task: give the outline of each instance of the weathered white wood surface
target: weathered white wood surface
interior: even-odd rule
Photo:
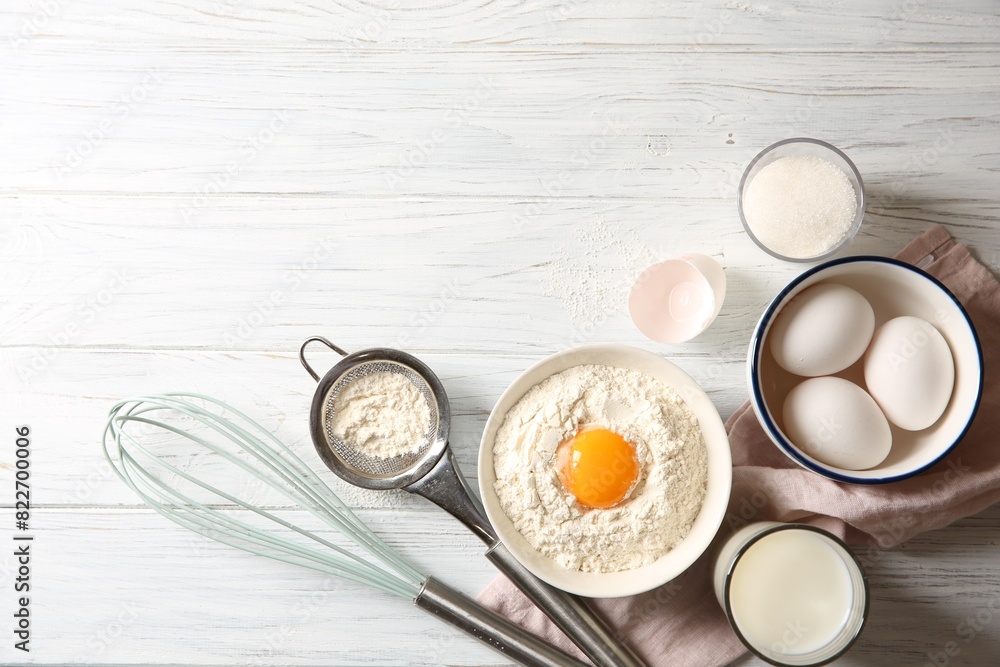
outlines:
[[[394,344],[418,353],[440,374],[454,404],[453,447],[473,482],[479,435],[493,402],[520,370],[544,355],[581,341],[619,341],[666,353],[707,388],[724,417],[745,400],[743,357],[750,329],[765,304],[800,267],[778,264],[754,248],[740,231],[733,198],[742,167],[764,145],[793,134],[824,137],[850,152],[866,178],[870,200],[866,224],[850,252],[891,254],[932,221],[944,224],[993,268],[1000,266],[1000,208],[995,195],[1000,162],[1000,11],[992,2],[861,2],[479,2],[207,0],[17,0],[0,5],[0,396],[5,434],[18,422],[34,430],[34,650],[26,657],[0,642],[0,663],[143,665],[502,665],[495,655],[398,601],[199,540],[143,508],[105,466],[96,440],[108,406],[127,394],[170,389],[201,390],[242,406],[318,467],[305,420],[313,385],[294,357],[302,338],[324,333],[349,349]],[[866,554],[874,595],[872,620],[859,645],[842,664],[985,665],[1000,657],[1000,508],[991,509],[890,551]],[[668,349],[642,340],[623,311],[629,281],[652,260],[689,250],[713,254],[726,266],[730,290],[719,321],[701,339]],[[473,594],[493,576],[476,540],[444,514],[407,495],[359,492],[325,476],[378,531],[426,570]],[[4,547],[0,559],[0,615],[13,611],[13,555]],[[14,454],[10,442],[0,445],[1,480],[10,481]],[[0,493],[0,526],[10,534],[12,496]]]
[[[994,51],[915,50],[895,54],[833,51],[806,53],[756,49],[651,50],[580,48],[440,48],[365,50],[307,44],[273,46],[134,43],[100,46],[77,40],[56,41],[38,37],[11,59],[3,83],[13,107],[3,127],[9,141],[1,173],[6,187],[27,191],[191,192],[177,214],[182,221],[202,220],[198,205],[207,194],[316,193],[373,197],[422,196],[634,198],[659,201],[677,198],[731,198],[743,166],[762,147],[779,138],[804,134],[821,136],[848,150],[870,182],[875,199],[886,199],[890,185],[926,199],[942,193],[966,199],[984,198],[998,144]],[[955,149],[968,144],[981,147],[973,154]],[[59,80],[58,90],[37,83]]]

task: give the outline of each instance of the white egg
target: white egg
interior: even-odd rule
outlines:
[[[849,470],[864,470],[876,466],[886,458],[891,448],[892,438],[890,424],[872,397],[856,384],[838,377],[820,377],[805,380],[790,391],[783,406],[784,431],[793,444],[808,455],[825,464]]]
[[[800,376],[815,377],[837,373],[849,367],[861,358],[870,343],[875,323],[874,311],[868,301],[854,289],[834,283],[820,283],[804,290],[789,301],[779,312],[769,332],[770,349],[775,360],[785,370]]]
[[[933,325],[922,319],[910,316],[903,316],[887,321],[876,332],[864,361],[864,375],[868,390],[889,420],[898,427],[911,431],[918,431],[929,427],[938,421],[949,404],[954,387],[955,374],[954,361],[949,345],[942,335]]]

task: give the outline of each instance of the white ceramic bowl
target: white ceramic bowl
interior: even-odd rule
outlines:
[[[732,465],[727,434],[715,406],[694,380],[671,362],[651,352],[623,345],[598,344],[573,348],[547,357],[524,371],[504,392],[489,416],[482,440],[478,461],[480,493],[489,519],[501,540],[519,561],[537,577],[562,590],[588,597],[620,597],[648,591],[673,579],[685,570],[707,549],[723,520],[731,491]],[[702,507],[689,534],[678,546],[650,565],[623,572],[595,574],[565,569],[554,560],[536,551],[516,529],[503,510],[494,489],[495,476],[493,446],[496,434],[509,410],[531,388],[551,376],[575,366],[589,364],[605,365],[636,370],[648,374],[678,391],[699,421],[708,453],[708,487]]]
[[[889,258],[860,256],[833,260],[806,271],[795,279],[769,304],[755,329],[748,352],[748,381],[753,409],[768,436],[787,456],[803,467],[833,480],[862,484],[879,484],[901,480],[921,473],[940,461],[954,448],[970,426],[979,405],[983,382],[982,352],[975,329],[961,304],[940,282],[925,272],[908,264]],[[781,407],[789,391],[803,379],[780,368],[770,354],[768,337],[771,324],[784,305],[803,289],[822,281],[834,282],[853,288],[868,299],[875,313],[876,327],[894,317],[909,315],[924,319],[936,326],[950,346],[955,364],[955,386],[949,405],[941,418],[927,430],[912,432],[891,425],[893,442],[889,456],[879,465],[867,470],[857,471],[830,466],[811,457],[791,443],[781,429]],[[853,381],[864,387],[862,360],[837,375]]]

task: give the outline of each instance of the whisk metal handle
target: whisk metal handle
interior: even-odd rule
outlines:
[[[587,667],[587,665],[529,633],[514,624],[433,578],[428,578],[415,601],[416,606],[463,631],[526,667]]]

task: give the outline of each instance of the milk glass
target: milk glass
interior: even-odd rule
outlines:
[[[858,637],[866,621],[869,606],[867,579],[856,557],[842,541],[828,532],[809,525],[758,521],[741,528],[722,546],[715,563],[713,582],[716,595],[738,637],[756,655],[774,665],[796,667],[823,665],[843,655]]]

